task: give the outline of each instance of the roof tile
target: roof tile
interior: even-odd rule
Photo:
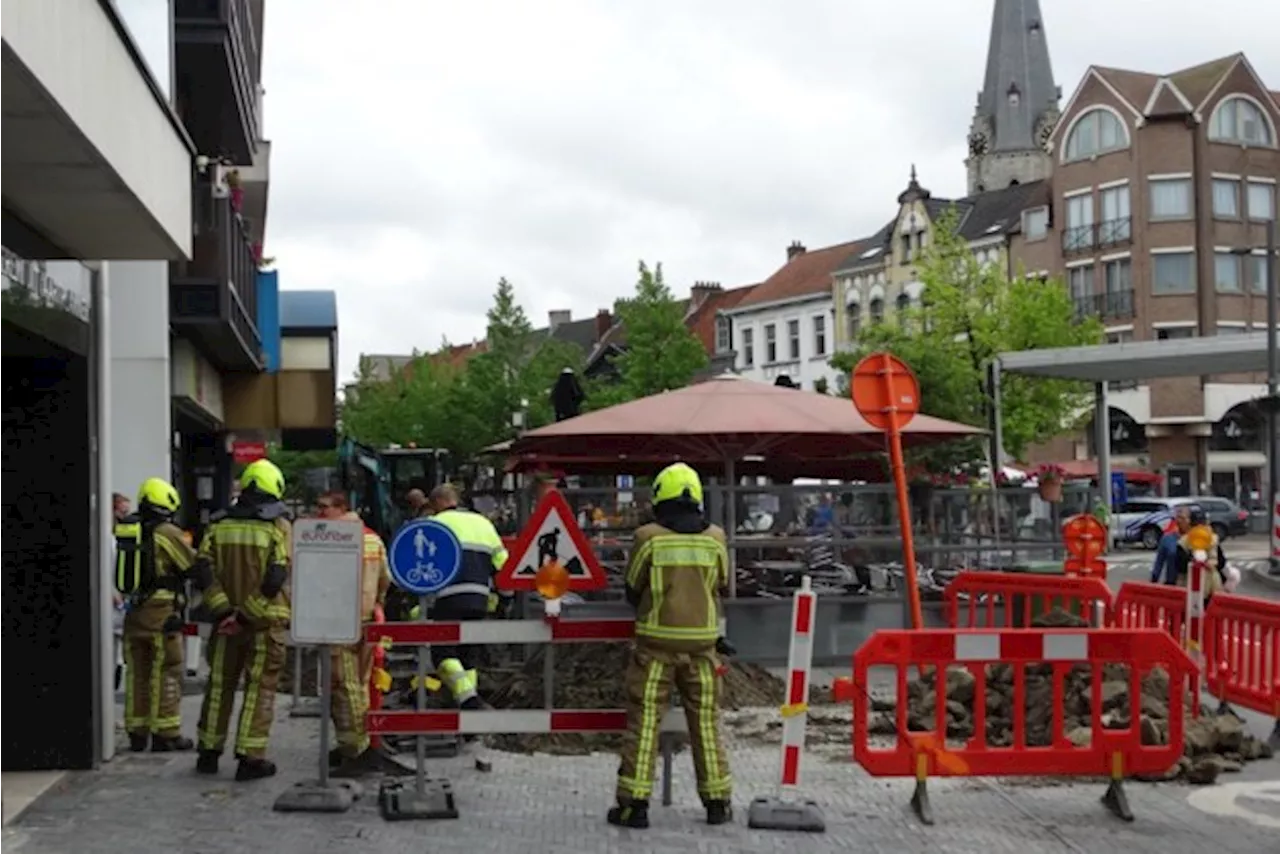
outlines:
[[[752,289],[738,304],[739,308],[776,302],[817,294],[829,292],[831,285],[830,276],[851,253],[860,248],[868,248],[871,244],[869,237],[814,250],[801,252],[791,259],[764,281]]]

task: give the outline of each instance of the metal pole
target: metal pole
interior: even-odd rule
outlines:
[[[329,765],[328,758],[330,741],[329,737],[332,699],[332,686],[331,661],[328,646],[322,646],[317,648],[319,657],[321,720],[320,729],[319,779],[321,788],[327,787],[329,783]]]
[[[1001,366],[997,357],[988,365],[988,385],[991,397],[991,407],[990,416],[991,444],[989,454],[989,481],[991,496],[991,512],[994,562],[999,560],[1000,546],[999,475],[1003,468],[1003,441],[1002,418]],[[980,544],[981,542],[981,524],[977,529]],[[979,545],[979,562],[981,559],[981,544]]]
[[[424,645],[417,649],[417,660],[416,707],[419,712],[426,710],[427,694],[426,686],[428,647]],[[415,737],[416,747],[416,773],[415,788],[419,797],[425,797],[425,785],[426,743],[425,736],[421,734]],[[428,613],[429,601],[429,596],[419,596],[419,610],[421,617],[425,620]]]
[[[725,533],[730,542],[734,541],[737,535],[736,506],[736,492],[737,478],[735,472],[735,461],[729,457],[725,462],[726,512],[725,516],[727,529]],[[730,599],[736,599],[736,547],[730,546],[728,550],[728,582]]]
[[[1098,464],[1098,486],[1100,498],[1108,512],[1108,536],[1105,550],[1110,551],[1111,539],[1111,520],[1115,518],[1111,510],[1111,468],[1108,388],[1106,382],[1095,383],[1095,440]]]
[[[301,694],[301,684],[303,661],[301,645],[294,645],[294,654],[293,680],[292,699],[292,709],[296,711],[299,707]]]
[[[1277,292],[1277,219],[1274,214],[1267,231],[1265,272],[1267,279],[1267,349],[1268,393],[1274,402],[1280,383],[1278,372],[1277,341],[1278,305],[1280,297]],[[1280,489],[1280,415],[1273,407],[1267,417],[1268,435],[1267,449],[1268,457],[1270,505],[1267,509],[1269,518],[1273,512]],[[1268,527],[1271,532],[1270,541],[1271,549],[1270,568],[1272,573],[1280,572],[1280,562],[1276,558],[1277,540],[1276,526],[1270,517]]]

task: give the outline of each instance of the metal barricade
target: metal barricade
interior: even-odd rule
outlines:
[[[979,630],[878,631],[853,657],[854,675],[840,699],[854,699],[853,758],[872,776],[916,778],[912,807],[926,825],[934,823],[926,786],[929,776],[1106,776],[1111,782],[1102,802],[1118,817],[1133,820],[1121,782],[1127,775],[1162,773],[1178,762],[1184,749],[1184,699],[1181,691],[1169,691],[1168,743],[1144,746],[1140,726],[1143,676],[1159,667],[1167,673],[1172,685],[1182,684],[1194,671],[1194,663],[1166,632],[1154,630],[1087,629],[1077,630],[1027,629],[984,631]],[[879,747],[873,740],[868,697],[853,697],[854,690],[865,695],[871,667],[891,667],[895,673],[899,701],[895,712],[896,732],[889,747]],[[1090,667],[1089,742],[1082,745],[1072,741],[1065,730],[1064,685],[1075,666]],[[973,677],[973,737],[948,740],[947,668],[966,668]],[[1052,703],[1048,746],[1028,744],[1028,665],[1049,670]],[[987,687],[996,675],[994,667],[1011,667],[1011,745],[993,745],[988,735]],[[909,672],[935,672],[937,693],[930,727],[909,731],[907,699]],[[1111,728],[1116,722],[1104,719],[1102,668],[1108,664],[1128,667],[1127,727]]]
[[[1210,692],[1224,704],[1234,703],[1277,719],[1273,738],[1280,734],[1280,602],[1223,593],[1213,596],[1206,614],[1205,637],[1206,679]]]
[[[953,579],[943,591],[948,623],[953,628],[1030,628],[1037,611],[1058,608],[1077,615],[1099,628],[1112,624],[1113,596],[1105,582],[1098,578],[1070,576],[1041,576],[1018,573],[965,572]]]

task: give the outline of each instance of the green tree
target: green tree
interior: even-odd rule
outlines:
[[[292,451],[284,450],[273,444],[268,450],[268,458],[280,468],[285,480],[287,497],[300,500],[312,500],[314,496],[306,481],[306,474],[313,469],[332,469],[337,467],[337,450],[315,451]]]
[[[412,361],[387,379],[375,376],[371,364],[362,364],[355,383],[348,388],[341,410],[342,433],[358,441],[376,448],[414,443],[421,447],[440,447],[449,429],[450,419],[445,409],[446,398],[457,379],[457,370],[440,358],[416,353]]]
[[[708,365],[708,357],[702,344],[685,323],[685,308],[665,284],[660,262],[651,271],[642,260],[638,267],[639,274],[634,297],[616,302],[615,311],[626,333],[626,349],[614,361],[619,376],[616,382],[594,384],[588,395],[588,408],[596,409],[682,387],[688,384],[697,372]]]
[[[1044,282],[1020,273],[1011,279],[1000,265],[981,264],[958,231],[956,211],[948,209],[934,225],[933,238],[916,268],[923,287],[921,304],[898,317],[862,329],[853,351],[836,355],[831,364],[846,373],[867,353],[888,350],[910,364],[920,383],[922,408],[927,414],[985,428],[993,403],[988,383],[987,366],[999,352],[1095,344],[1101,342],[1104,328],[1096,317],[1079,318],[1067,289],[1059,280]],[[1070,427],[1088,400],[1088,390],[1078,383],[1008,375],[1002,377],[1002,425],[1005,450],[1018,458],[1029,445],[1054,437]],[[985,449],[976,441],[917,455],[917,460],[938,467],[977,462]]]

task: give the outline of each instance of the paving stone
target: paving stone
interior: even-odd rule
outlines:
[[[474,772],[469,756],[431,761],[430,773],[452,780],[461,817],[455,821],[387,823],[379,817],[376,798],[368,795],[344,814],[282,814],[271,812],[274,799],[295,782],[314,777],[318,758],[317,721],[289,718],[287,698],[280,698],[270,754],[282,770],[275,779],[243,784],[233,782],[234,763],[228,755],[219,778],[201,778],[193,774],[194,756],[122,756],[95,772],[80,774],[38,802],[3,835],[5,854],[108,854],[166,849],[191,854],[244,854],[261,850],[279,854],[397,854],[424,849],[471,854],[550,851],[566,854],[653,851],[706,854],[777,852],[886,852],[897,854],[1022,854],[1046,852],[1123,851],[1127,854],[1255,854],[1274,845],[1273,831],[1205,814],[1186,806],[1187,786],[1130,784],[1127,789],[1137,821],[1128,825],[1110,816],[1099,803],[1104,786],[1097,782],[1039,786],[1003,780],[938,780],[929,782],[937,825],[923,828],[906,806],[913,786],[909,780],[874,780],[847,759],[847,747],[823,744],[806,764],[803,794],[823,805],[828,831],[818,835],[749,830],[745,810],[752,796],[773,794],[778,750],[746,741],[730,744],[737,793],[734,825],[706,827],[687,752],[676,757],[673,807],[653,806],[650,831],[626,831],[607,826],[603,817],[611,798],[616,762],[613,756],[551,757],[495,753],[492,774]],[[197,700],[183,701],[188,731],[194,730]],[[1280,778],[1274,759],[1261,770]]]

